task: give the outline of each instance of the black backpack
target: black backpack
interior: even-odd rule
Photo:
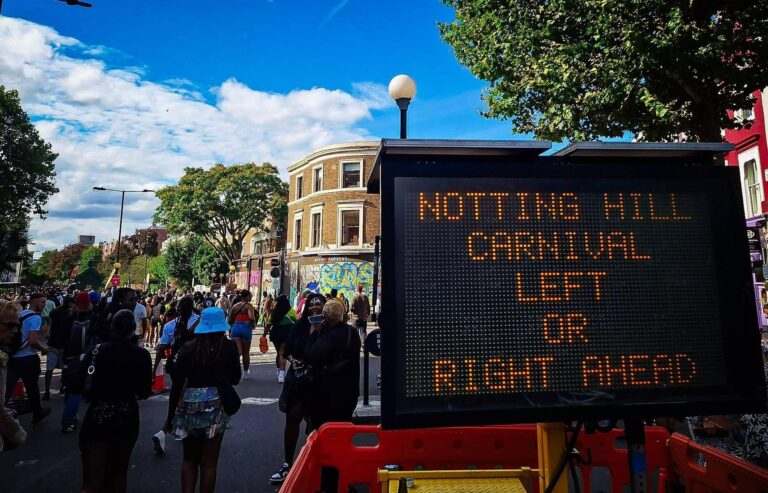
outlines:
[[[179,322],[180,318],[178,318],[174,330],[173,339],[170,348],[170,354],[166,363],[166,373],[171,374],[175,369],[176,360],[182,346],[187,342],[193,340],[195,329],[200,320],[199,316],[196,321],[190,326],[188,318],[184,327],[180,326]]]
[[[74,320],[72,324],[70,338],[70,348],[79,348],[79,354],[90,354],[96,345],[91,329],[92,323],[91,317],[83,321]]]
[[[17,353],[28,346],[29,343],[28,338],[26,340],[22,340],[22,329],[24,321],[34,316],[41,316],[36,313],[30,313],[19,318],[20,327],[14,334],[12,339],[8,346],[10,355],[13,355]]]

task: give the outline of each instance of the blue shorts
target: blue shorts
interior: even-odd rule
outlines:
[[[250,322],[235,322],[232,327],[230,335],[231,338],[241,338],[242,340],[250,342],[252,339],[252,330]]]

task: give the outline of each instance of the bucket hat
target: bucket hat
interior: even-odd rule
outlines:
[[[223,309],[216,307],[203,309],[201,313],[200,321],[195,329],[195,334],[203,334],[221,332],[226,332],[230,328],[226,321],[226,319]]]

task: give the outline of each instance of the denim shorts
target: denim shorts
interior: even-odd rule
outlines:
[[[230,335],[231,338],[235,338],[238,337],[246,341],[252,341],[252,327],[250,322],[235,322],[232,327]]]
[[[46,364],[46,370],[52,370],[57,368],[61,369],[64,365],[63,358],[63,350],[57,348],[49,347],[49,351],[46,356],[47,357]]]

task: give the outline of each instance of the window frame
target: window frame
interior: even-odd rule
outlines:
[[[363,187],[362,182],[363,184],[364,161],[363,158],[358,160],[343,160],[339,162],[339,179],[338,188],[342,190],[359,188]],[[359,167],[359,178],[357,186],[353,186],[347,187],[344,186],[344,164],[357,164]]]
[[[341,248],[348,247],[362,247],[363,243],[364,229],[364,205],[362,202],[358,204],[345,204],[337,206],[337,247]],[[356,243],[342,244],[343,236],[343,213],[352,211],[358,212],[359,223],[358,224],[359,231],[358,232],[358,242]]]
[[[293,239],[294,242],[291,248],[295,251],[300,251],[301,249],[302,230],[301,229],[303,226],[303,212],[299,212],[294,214],[293,223],[294,230]]]
[[[310,237],[309,248],[314,249],[318,249],[322,248],[323,240],[323,213],[322,206],[315,208],[311,209],[310,214]],[[319,216],[319,227],[317,230],[317,244],[315,244],[315,216]]]
[[[323,168],[323,164],[312,167],[312,193],[319,192],[323,190],[324,172]],[[319,170],[319,188],[317,181],[317,174]]]
[[[743,190],[745,205],[745,213],[747,217],[754,217],[762,214],[763,191],[759,161],[755,158],[746,160],[742,165],[743,169]],[[753,170],[753,175],[754,181],[750,184],[748,170]]]
[[[295,200],[299,200],[303,198],[303,184],[304,178],[303,173],[297,176],[295,182],[295,188],[296,186],[294,197],[295,195]]]

